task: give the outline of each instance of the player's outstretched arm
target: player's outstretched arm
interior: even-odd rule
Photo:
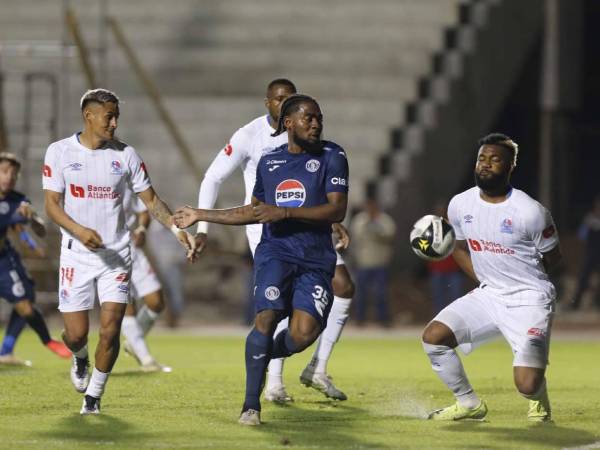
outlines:
[[[151,215],[161,224],[172,231],[180,243],[186,250],[188,259],[192,261],[194,260],[196,244],[194,238],[186,231],[180,230],[176,227],[172,213],[166,204],[157,194],[151,186],[149,188],[137,194],[142,201],[143,201]]]
[[[461,269],[471,278],[477,282],[479,282],[475,273],[473,267],[466,241],[464,240],[457,240],[455,248],[452,256]]]
[[[238,207],[223,209],[197,209],[190,206],[186,206],[178,209],[174,216],[175,224],[180,228],[186,228],[200,221],[229,225],[244,225],[258,223],[254,217],[252,204]]]
[[[38,216],[38,214],[30,203],[26,201],[22,202],[17,211],[21,215],[27,219],[32,229],[37,236],[41,237],[45,237],[46,233],[46,229],[45,224],[42,218]]]
[[[328,203],[313,207],[285,208],[287,213],[286,218],[303,221],[308,223],[317,224],[329,223],[329,224],[342,222],[345,217],[347,208],[347,194],[340,192],[331,192],[327,194]]]
[[[102,239],[100,235],[94,230],[84,227],[73,220],[70,216],[66,214],[62,205],[63,193],[48,190],[44,190],[45,206],[46,213],[51,220],[59,226],[66,230],[90,250],[95,250],[103,246]]]

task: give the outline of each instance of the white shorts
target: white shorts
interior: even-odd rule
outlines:
[[[136,247],[132,243],[131,247],[132,263],[132,275],[131,279],[132,289],[131,289],[133,297],[137,299],[141,299],[147,295],[161,290],[162,286],[155,272],[146,255],[142,249]]]
[[[503,303],[483,289],[477,288],[444,308],[433,320],[443,323],[452,330],[462,352],[467,354],[480,345],[500,335],[504,337],[511,347],[513,352],[513,366],[543,368],[547,367],[552,319],[554,314],[554,303],[550,301],[546,304],[536,305],[509,306]]]
[[[260,242],[262,233],[262,225],[254,225],[246,225],[246,232],[249,245],[253,256],[254,256],[256,248]],[[336,266],[345,265],[345,262],[339,252],[336,251]]]
[[[118,252],[111,250],[99,250],[95,252],[78,252],[63,247],[61,250],[59,276],[59,311],[64,312],[73,312],[93,309],[97,288],[97,294],[100,304],[106,301],[121,303],[128,303],[130,286],[131,264],[130,248],[128,246]]]

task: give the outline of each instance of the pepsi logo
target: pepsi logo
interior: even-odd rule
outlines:
[[[304,203],[306,199],[306,189],[300,181],[292,179],[282,181],[276,188],[275,199],[276,205],[280,207],[301,207]]]

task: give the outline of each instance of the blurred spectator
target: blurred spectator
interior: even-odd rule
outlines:
[[[370,198],[366,202],[364,211],[358,213],[352,220],[350,226],[352,240],[351,247],[357,275],[356,316],[359,324],[364,324],[367,318],[368,299],[371,293],[375,296],[377,321],[387,327],[390,323],[390,319],[388,307],[388,293],[389,267],[393,254],[393,243],[396,227],[392,218],[381,210],[375,199]]]
[[[580,275],[576,292],[571,304],[571,309],[575,310],[579,308],[581,301],[583,295],[587,289],[590,277],[599,266],[600,260],[600,193],[595,198],[591,211],[585,217],[579,229],[578,234],[579,238],[585,243],[584,250],[584,260]],[[600,295],[596,294],[596,307],[600,308]]]

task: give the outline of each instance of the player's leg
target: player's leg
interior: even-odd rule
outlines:
[[[81,393],[85,392],[89,382],[89,357],[88,346],[89,318],[87,309],[78,311],[62,311],[64,329],[62,335],[62,339],[65,344],[73,354],[73,361],[70,373],[71,381],[77,391]]]
[[[62,343],[51,339],[47,325],[42,315],[33,305],[31,301],[26,298],[15,303],[14,309],[26,322],[34,331],[45,346],[50,350],[59,356],[64,358],[68,358],[72,355]]]
[[[19,336],[26,325],[26,322],[13,308],[7,326],[0,350],[0,364],[21,365],[31,365],[26,362],[19,359],[14,356],[14,347]]]
[[[260,395],[265,378],[266,369],[272,355],[273,343],[273,336],[277,324],[286,314],[288,300],[290,296],[294,266],[285,262],[271,259],[264,262],[256,264],[254,297],[256,310],[255,325],[248,335],[246,341],[245,353],[246,375],[246,392],[239,423],[245,425],[260,425]]]
[[[432,368],[441,380],[453,393],[456,399],[456,403],[449,407],[434,411],[429,415],[429,419],[440,420],[482,419],[487,414],[487,408],[474,391],[467,377],[460,359],[455,349],[459,346],[464,353],[469,353],[475,346],[479,345],[500,333],[486,308],[485,296],[479,294],[479,289],[459,299],[445,308],[428,324],[423,333],[423,347],[431,362]]]
[[[269,361],[265,389],[265,399],[269,401],[278,402],[286,402],[293,401],[293,399],[287,392],[283,380],[283,371],[285,358],[276,358]],[[274,339],[280,333],[288,328],[289,318],[285,316],[278,324],[274,333]]]
[[[346,400],[347,396],[340,390],[336,388],[327,372],[327,365],[334,347],[341,335],[348,318],[355,287],[351,277],[343,260],[338,254],[338,262],[332,282],[334,298],[325,329],[320,336],[316,349],[310,362],[303,371],[299,380],[305,385],[316,389],[322,392],[328,397],[339,400]]]

